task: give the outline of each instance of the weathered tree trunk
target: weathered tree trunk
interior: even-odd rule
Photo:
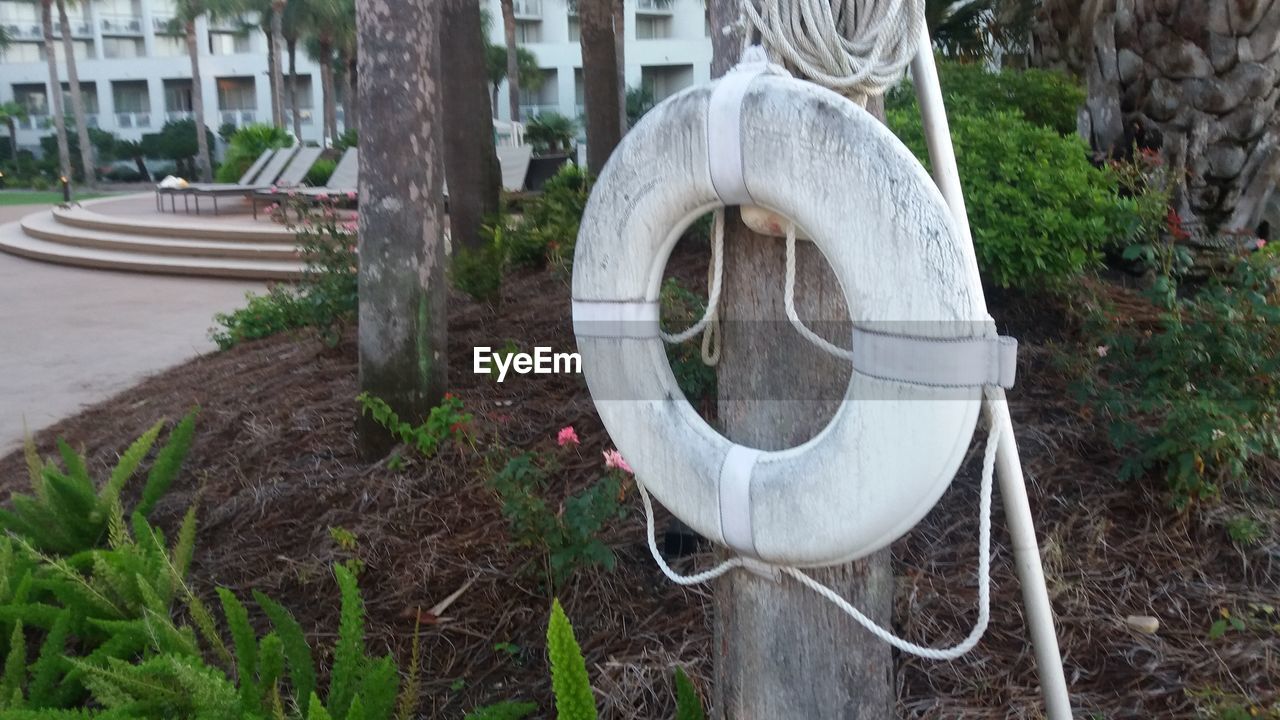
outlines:
[[[715,714],[733,720],[807,718],[877,720],[894,716],[893,657],[889,646],[875,638],[823,598],[787,578],[778,583],[741,570],[724,575],[715,588]],[[751,233],[730,211],[725,244],[724,289],[720,307],[724,334],[718,373],[719,414],[729,439],[755,448],[778,449],[798,445],[821,430],[837,408],[850,378],[850,367],[813,346],[793,331],[785,317],[783,279],[785,240]],[[802,240],[797,247],[796,304],[798,313],[810,326],[836,344],[847,346],[849,332],[823,332],[823,328],[849,328],[845,294],[819,251]],[[808,572],[840,593],[874,621],[887,625],[891,617],[894,582],[888,549],[853,564]],[[738,60],[740,40],[714,31],[713,75],[721,75]],[[714,0],[711,6],[713,29],[735,24],[738,13],[736,2]]]
[[[617,105],[619,94],[617,64],[611,0],[579,0],[580,40],[583,62],[588,168],[593,173],[599,173],[621,138],[621,124]]]
[[[302,120],[300,114],[299,102],[297,94],[296,48],[297,42],[296,38],[291,38],[286,41],[289,61],[289,69],[288,88],[290,99],[290,108],[292,115],[292,122],[294,134],[301,144],[301,126]]]
[[[89,136],[87,119],[79,81],[71,29],[67,13],[65,0],[58,0],[57,4],[67,71],[69,89],[73,114],[76,123],[79,148],[83,172],[83,184],[91,189],[96,183],[96,176],[92,145]]]
[[[272,121],[275,126],[283,129],[286,125],[284,115],[284,88],[282,64],[280,55],[285,46],[283,31],[283,17],[287,4],[286,0],[272,0],[272,16],[270,22],[270,68],[272,99]]]
[[[54,120],[59,156],[59,161],[62,175],[70,179],[72,175],[69,147],[62,101],[61,83],[58,76],[56,59],[57,55],[52,30],[52,10],[53,0],[41,0],[42,27],[49,78],[49,89],[50,99],[49,108]]]
[[[353,102],[353,89],[352,78],[347,70],[348,66],[344,59],[340,67],[341,71],[342,107],[343,108],[344,120],[342,132],[344,132],[353,126],[354,107]],[[342,134],[336,127],[336,111],[335,114],[335,140]]]
[[[347,71],[349,86],[349,91],[345,108],[347,128],[358,132],[359,126],[359,99],[358,76],[358,63],[356,57],[353,53],[348,60]]]
[[[500,5],[503,18],[504,34],[506,47],[509,117],[512,122],[520,122],[521,118],[520,107],[520,89],[519,66],[517,51],[516,28],[513,0],[501,0]]]
[[[1280,53],[1280,4],[1270,0],[1225,0],[1169,3],[1163,0],[1090,0],[1082,11],[1077,0],[1048,0],[1041,9],[1035,35],[1038,64],[1072,70],[1087,79],[1089,97],[1081,119],[1081,132],[1099,152],[1124,155],[1135,141],[1162,150],[1169,162],[1187,171],[1175,195],[1175,206],[1189,226],[1211,236],[1219,230],[1254,229],[1262,216],[1264,202],[1280,175]]]
[[[620,129],[625,135],[628,125],[626,102],[625,51],[626,45],[625,22],[625,0],[613,0],[613,22],[619,93]]]
[[[198,42],[194,19],[188,19],[185,24],[186,41],[191,65],[192,104],[198,152],[197,161],[197,168],[202,182],[212,182],[212,167],[211,158],[206,131],[202,79],[200,74]]]
[[[447,381],[447,321],[442,197],[443,153],[441,132],[442,100],[439,82],[439,20],[433,4],[409,0],[367,0],[356,4],[360,71],[361,119],[359,253],[359,382],[361,390],[385,400],[401,417],[415,421],[423,419],[443,395]],[[383,456],[394,444],[389,434],[370,418],[361,415],[356,424],[361,455],[370,459]]]
[[[332,57],[332,43],[328,38],[322,37],[318,42],[320,56],[317,60],[320,66],[322,91],[323,138],[330,141],[336,138],[336,104]]]
[[[496,214],[499,209],[501,179],[491,124],[481,120],[492,116],[486,84],[485,47],[479,5],[473,0],[441,0],[441,54],[451,59],[450,69],[441,73],[442,94],[449,111],[443,115],[445,173],[449,188],[449,228],[455,254],[461,246],[472,250],[482,247],[481,227],[486,217]]]

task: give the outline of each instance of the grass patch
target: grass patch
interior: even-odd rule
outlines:
[[[8,206],[46,204],[56,204],[62,202],[62,195],[60,191],[38,191],[16,190],[5,190],[0,192],[0,206]],[[77,193],[73,191],[72,197],[74,201],[81,201],[106,196],[102,193]]]

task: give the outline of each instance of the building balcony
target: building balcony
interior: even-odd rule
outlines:
[[[165,113],[166,122],[189,120],[194,118],[193,112],[189,110],[170,110]]]
[[[208,27],[211,32],[241,33],[246,31],[246,23],[242,18],[236,17],[234,18],[219,18],[209,20]]]
[[[116,115],[116,124],[120,129],[151,128],[151,116],[149,112],[118,112]]]
[[[93,30],[91,24],[87,22],[77,21],[69,21],[72,38],[91,38],[93,35]],[[52,28],[54,37],[61,38],[61,27],[60,22],[55,21]]]
[[[175,18],[171,16],[152,15],[152,27],[154,33],[163,35],[172,34],[182,34],[179,29],[173,26]]]
[[[513,0],[513,13],[516,19],[523,20],[542,20],[542,5],[541,0]]]
[[[636,14],[670,16],[672,13],[673,0],[636,0]]]
[[[19,129],[32,130],[44,130],[50,128],[53,124],[51,115],[30,114],[25,117],[16,120],[16,125]]]
[[[223,125],[228,124],[238,127],[256,122],[256,110],[251,109],[245,110],[224,110],[220,111],[220,121]]]
[[[301,124],[308,125],[312,124],[314,120],[313,110],[309,108],[300,108],[298,112]],[[286,126],[292,126],[293,122],[293,113],[291,109],[284,110],[284,117]]]
[[[143,35],[143,22],[141,17],[126,15],[103,15],[98,18],[102,35],[117,36],[139,37]]]
[[[10,39],[15,41],[26,40],[43,40],[43,35],[41,24],[10,23],[5,23],[4,28]]]

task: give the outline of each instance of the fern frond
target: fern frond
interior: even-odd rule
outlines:
[[[367,668],[361,681],[359,691],[356,696],[362,699],[363,710],[359,716],[355,714],[354,700],[347,718],[362,717],[366,720],[392,720],[400,685],[400,675],[394,659],[390,656],[385,656],[372,662]]]
[[[195,419],[199,408],[193,408],[177,425],[170,434],[168,440],[157,456],[150,470],[136,511],[145,516],[149,516],[155,505],[168,490],[180,470],[190,448],[195,426]]]
[[[705,720],[704,712],[701,701],[693,684],[688,677],[680,667],[675,668],[675,682],[677,705],[676,720]]]
[[[70,611],[62,610],[41,646],[37,659],[31,666],[31,675],[28,691],[29,703],[35,707],[47,707],[55,703],[56,699],[53,694],[57,683],[66,673],[70,666],[66,659],[66,641],[71,623]]]
[[[262,638],[258,645],[257,655],[258,669],[258,684],[267,700],[267,709],[271,709],[270,695],[274,694],[277,703],[279,701],[278,682],[284,675],[285,665],[284,646],[277,632],[270,632]]]
[[[573,629],[557,598],[553,603],[547,634],[548,651],[552,670],[552,683],[558,720],[597,720],[597,711],[584,660],[579,646],[574,636]]]
[[[45,464],[39,456],[33,437],[28,431],[24,420],[23,424],[24,446],[24,457],[32,490],[36,497],[43,499],[44,488],[43,483],[43,471]]]
[[[305,716],[310,720],[334,720],[314,692],[311,692]]]
[[[340,588],[341,604],[339,628],[327,697],[327,710],[337,718],[345,718],[352,699],[355,695],[366,660],[364,652],[364,607],[355,576],[343,564],[334,564],[334,572]]]
[[[371,720],[368,715],[367,717],[363,701],[358,691],[354,696],[346,713],[341,720]]]
[[[100,490],[98,496],[101,503],[108,505],[119,502],[120,494],[125,484],[136,470],[152,447],[165,422],[163,419],[157,422],[137,439],[130,446],[120,457],[108,480]]]
[[[316,673],[310,646],[300,625],[288,610],[261,592],[253,590],[254,600],[269,618],[275,631],[279,635],[287,662],[297,705],[305,718],[310,708],[309,699],[316,687]]]
[[[77,486],[91,490],[93,485],[82,455],[71,447],[66,441],[60,438],[55,441],[66,468],[67,475]]]
[[[415,618],[415,624],[411,652],[410,662],[405,683],[400,692],[400,696],[397,705],[396,720],[412,720],[420,698],[421,634],[420,630],[421,616]]]
[[[230,590],[219,586],[216,590],[219,597],[232,639],[235,658],[235,670],[238,683],[241,707],[245,712],[261,712],[261,698],[257,681],[258,662],[257,653],[258,648],[256,636],[250,623],[248,613],[244,606]]]
[[[172,563],[178,577],[185,578],[189,569],[194,550],[196,527],[196,508],[193,504],[188,510],[184,517],[172,555]]]
[[[22,703],[23,684],[26,677],[26,642],[22,623],[17,621],[11,634],[9,652],[5,660],[2,677],[0,677],[0,707],[20,707]]]

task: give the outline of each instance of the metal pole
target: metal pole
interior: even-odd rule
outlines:
[[[1071,706],[1054,626],[1052,610],[1047,591],[1024,478],[1009,413],[998,413],[1001,437],[997,451],[996,468],[1029,628],[1036,658],[1044,703],[1050,720],[1072,720]],[[921,111],[923,128],[933,166],[934,179],[948,205],[963,239],[972,287],[981,288],[968,219],[931,43],[927,29],[923,29],[918,53],[912,64],[912,73]],[[1006,403],[1003,389],[997,392],[997,402]]]

